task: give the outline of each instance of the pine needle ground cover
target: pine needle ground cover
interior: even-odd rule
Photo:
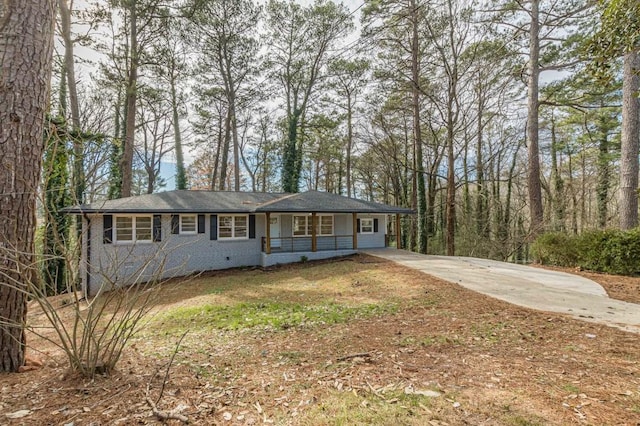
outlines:
[[[635,425],[640,416],[640,335],[547,313],[516,307],[376,258],[355,256],[336,261],[309,263],[274,268],[218,272],[164,284],[163,295],[143,331],[125,351],[117,372],[88,382],[65,374],[64,358],[45,343],[31,336],[30,345],[40,349],[44,367],[27,373],[3,376],[0,385],[0,424],[158,424],[145,398],[150,397],[160,410],[185,415],[192,424],[386,425],[390,424],[431,425],[484,424],[512,425],[621,424]],[[640,279],[599,275],[592,278],[615,290],[617,298],[633,297],[640,288]],[[38,310],[32,309],[29,321],[38,321]],[[20,418],[12,419],[5,416],[19,412]]]

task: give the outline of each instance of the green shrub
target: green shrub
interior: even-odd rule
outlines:
[[[615,230],[589,230],[578,236],[574,236],[575,244],[579,257],[574,266],[579,266],[585,269],[590,270],[604,272],[609,270],[611,261],[610,256],[610,246],[614,237]]]
[[[635,275],[640,274],[640,227],[629,231],[613,230],[595,230],[587,231],[577,236],[573,236],[560,233],[549,233],[541,235],[532,246],[535,260],[543,264],[572,267],[579,266],[585,269],[601,272],[624,275]]]
[[[576,266],[578,259],[578,253],[576,249],[575,237],[564,233],[555,232],[553,233],[546,233],[538,237],[534,242],[531,247],[533,259],[537,262],[544,264],[569,267]]]
[[[634,275],[640,273],[640,228],[627,231],[614,230],[598,231],[588,231],[577,237],[577,244],[580,255],[578,265],[586,269],[602,272],[625,275]]]

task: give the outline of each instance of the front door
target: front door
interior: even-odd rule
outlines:
[[[270,225],[271,247],[274,248],[281,248],[280,221],[280,215],[270,215],[270,222],[269,227]]]

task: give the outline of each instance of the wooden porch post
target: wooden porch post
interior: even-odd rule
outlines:
[[[316,223],[317,217],[315,212],[313,212],[311,217],[312,227],[312,252],[316,252],[317,250],[317,240]]]
[[[352,239],[353,249],[357,251],[358,246],[357,235],[357,213],[352,213],[352,223],[353,221],[352,228],[352,235],[353,233]]]
[[[402,249],[401,236],[401,225],[400,214],[396,214],[396,248],[398,249]]]
[[[265,253],[267,254],[271,254],[271,243],[270,238],[271,240],[270,229],[270,212],[266,212],[265,214],[266,218],[266,236]]]

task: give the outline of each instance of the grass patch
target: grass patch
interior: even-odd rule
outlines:
[[[434,415],[431,409],[436,401],[430,398],[414,395],[407,395],[401,392],[384,395],[390,399],[383,401],[372,395],[361,396],[355,395],[351,392],[333,392],[323,400],[323,402],[306,411],[300,424],[307,425],[329,424],[334,425],[388,425],[392,424],[413,425],[423,425],[430,419],[440,419],[440,415]]]
[[[438,346],[451,345],[455,345],[460,344],[460,340],[457,336],[451,337],[444,335],[435,335],[431,336],[418,337],[410,336],[404,337],[397,342],[397,345],[401,347],[421,346],[424,347]]]
[[[158,319],[165,331],[169,329],[182,329],[194,327],[209,329],[230,330],[238,330],[259,328],[263,329],[282,330],[292,327],[335,324],[357,319],[395,313],[398,308],[396,304],[366,304],[358,306],[348,306],[332,302],[318,305],[307,305],[299,303],[267,301],[260,303],[240,303],[233,305],[220,305],[206,304],[198,306],[174,308]]]
[[[562,386],[562,389],[568,392],[574,393],[575,394],[580,393],[580,389],[576,386],[572,384],[566,384]]]
[[[508,326],[507,322],[499,322],[497,323],[487,322],[485,323],[480,323],[472,326],[472,331],[475,337],[479,338],[486,342],[493,344],[502,341],[505,336],[505,331]]]

